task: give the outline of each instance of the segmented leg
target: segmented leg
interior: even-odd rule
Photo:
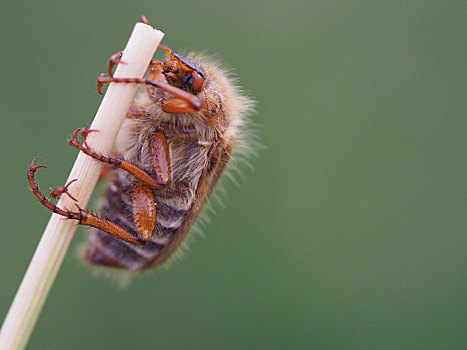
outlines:
[[[74,146],[87,155],[97,160],[114,166],[122,169],[128,172],[136,178],[154,188],[159,189],[163,187],[146,172],[142,169],[135,165],[119,157],[114,158],[105,156],[97,153],[92,150],[87,146],[86,141],[86,137],[88,133],[98,131],[96,130],[90,130],[88,126],[83,128],[80,128],[75,131],[72,138],[69,142],[69,145]],[[77,139],[78,135],[81,132],[83,140],[83,144],[79,143]]]
[[[68,187],[73,183],[77,181],[77,179],[74,179],[70,181],[64,186],[55,188],[50,192],[50,196],[55,199],[59,199],[62,194],[64,193],[68,195],[72,200],[77,201],[77,199],[72,196],[68,191]]]
[[[179,99],[186,102],[188,106],[192,108],[193,111],[197,111],[202,108],[203,102],[201,99],[194,95],[186,91],[171,85],[167,83],[161,82],[154,80],[135,78],[118,78],[105,76],[103,73],[98,79],[98,92],[102,95],[101,88],[104,83],[128,83],[143,84],[150,85],[163,90],[169,93]]]
[[[42,165],[34,165],[34,163],[39,157],[35,157],[30,164],[28,172],[28,179],[32,190],[35,196],[39,199],[40,203],[52,211],[52,212],[70,219],[77,220],[79,224],[90,226],[96,228],[124,241],[135,244],[144,244],[149,240],[148,235],[138,234],[137,237],[120,226],[108,220],[100,218],[82,209],[77,204],[78,212],[74,212],[69,210],[65,210],[58,207],[47,199],[41,192],[35,180],[35,173],[37,169],[46,167]]]
[[[109,63],[108,72],[110,77],[113,77],[112,71],[114,66],[118,63],[119,64],[126,64],[120,60],[123,54],[123,51],[119,51],[111,56],[109,59]]]
[[[119,51],[110,57],[109,61],[109,65],[108,72],[110,77],[113,77],[112,70],[115,64],[120,63],[120,64],[124,64],[125,63],[120,60],[121,59],[123,52],[124,51]],[[140,22],[149,25],[147,18],[144,16],[143,15],[140,19]],[[151,65],[153,61],[151,59]]]

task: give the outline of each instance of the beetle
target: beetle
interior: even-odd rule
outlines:
[[[100,162],[106,163],[111,170],[111,175],[99,216],[78,207],[75,211],[60,208],[41,192],[35,179],[36,170],[44,166],[35,164],[37,157],[33,159],[28,170],[28,178],[32,191],[42,204],[55,213],[80,224],[96,228],[90,233],[83,259],[90,264],[134,271],[143,271],[159,265],[172,255],[182,243],[232,156],[234,149],[247,149],[246,127],[254,105],[252,99],[244,94],[230,74],[216,62],[204,56],[195,54],[183,56],[164,46],[159,46],[167,55],[165,62],[151,61],[149,74],[145,79],[125,78],[116,78],[111,75],[113,66],[120,63],[121,52],[110,57],[109,72],[98,77],[98,91],[105,83],[127,83],[142,84],[146,87],[137,96],[131,106],[117,140],[117,156],[102,155],[88,146],[85,140],[88,134],[95,131],[86,127],[77,129],[68,144]],[[63,194],[71,196],[69,184],[52,190],[51,197],[56,198]]]

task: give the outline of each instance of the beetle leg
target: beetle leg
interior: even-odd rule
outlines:
[[[130,243],[140,245],[146,243],[151,238],[150,235],[147,239],[142,235],[138,234],[136,238],[132,233],[131,233],[122,227],[107,219],[100,218],[78,207],[79,211],[79,224],[93,227],[109,234],[117,238]]]
[[[202,108],[203,102],[200,98],[186,91],[171,85],[167,83],[161,82],[155,80],[135,78],[118,78],[105,76],[103,73],[98,79],[98,92],[102,95],[101,88],[104,83],[128,83],[143,84],[150,85],[163,90],[169,93],[179,99],[187,102],[187,105],[191,107],[191,108],[196,111]]]
[[[198,111],[192,107],[187,101],[181,99],[175,98],[173,98],[166,101],[166,102],[162,104],[162,108],[165,112],[170,113],[190,113]]]
[[[126,64],[120,60],[123,54],[123,51],[120,51],[110,56],[109,60],[109,64],[108,71],[110,77],[111,77],[113,76],[112,72],[113,68],[117,63],[120,64]]]
[[[50,195],[53,198],[60,198],[60,196],[64,193],[68,195],[72,200],[76,201],[78,200],[75,198],[68,192],[68,188],[72,183],[77,181],[77,179],[74,179],[70,181],[64,186],[58,187],[51,190]]]
[[[163,187],[146,172],[134,164],[125,160],[119,156],[115,157],[107,157],[103,155],[99,154],[95,152],[87,146],[86,141],[86,137],[89,132],[98,131],[96,130],[89,130],[89,127],[84,127],[76,130],[75,131],[72,138],[69,142],[69,145],[74,146],[87,155],[101,162],[109,164],[127,171],[129,173],[134,176],[141,181],[155,188],[161,188]],[[78,135],[81,131],[83,139],[83,144],[79,143],[77,139]]]
[[[151,238],[140,234],[136,237],[132,234],[122,227],[106,219],[100,218],[82,209],[78,206],[78,212],[62,209],[47,199],[41,192],[35,180],[35,174],[36,170],[46,166],[39,165],[35,167],[34,163],[39,157],[34,158],[30,164],[28,172],[28,179],[32,190],[35,196],[39,199],[40,203],[53,212],[66,218],[69,219],[77,220],[79,224],[94,227],[124,241],[135,244],[144,244]]]
[[[169,151],[167,143],[167,139],[162,131],[158,131],[151,139],[150,147],[152,156],[152,162],[156,175],[156,180],[158,184],[162,186],[166,186],[170,182],[171,176],[171,165]]]
[[[137,228],[138,234],[143,239],[149,240],[154,231],[156,220],[156,206],[151,188],[147,184],[138,183],[132,193],[132,212],[134,222]],[[166,186],[170,183],[171,177],[171,164],[169,150],[166,137],[162,131],[158,131],[151,137],[150,148],[152,156],[152,164],[155,171],[157,183],[161,186]]]
[[[150,187],[142,183],[138,183],[132,193],[132,214],[133,220],[137,229],[137,239],[145,241],[149,241],[152,236],[156,222],[156,207],[153,194]]]
[[[109,60],[108,73],[109,77],[113,77],[112,73],[113,69],[116,64],[125,64],[125,62],[121,61],[121,58],[123,54],[123,51],[120,51],[110,56]],[[151,79],[155,79],[158,73],[159,73],[157,68],[161,68],[163,67],[163,63],[159,61],[151,60],[149,66],[151,73]]]

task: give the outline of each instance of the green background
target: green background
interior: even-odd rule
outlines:
[[[241,84],[258,102],[254,121],[261,125],[261,143],[266,146],[239,187],[226,181],[225,209],[218,207],[202,237],[194,238],[184,258],[158,273],[139,279],[123,290],[112,282],[92,275],[78,260],[75,253],[87,230],[81,228],[74,239],[31,338],[29,349],[467,349],[467,217],[466,213],[467,135],[467,23],[467,1],[227,1],[201,0],[194,2],[162,1],[5,1],[1,4],[1,169],[0,318],[6,313],[50,215],[37,202],[27,187],[26,170],[30,159],[41,154],[49,168],[38,175],[43,188],[62,185],[78,152],[65,144],[72,130],[90,122],[102,98],[96,93],[96,77],[107,68],[108,56],[123,48],[134,24],[142,14],[166,34],[164,44],[178,51],[195,50],[216,54],[239,75]]]

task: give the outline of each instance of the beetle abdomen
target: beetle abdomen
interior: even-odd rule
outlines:
[[[143,245],[136,245],[125,242],[98,230],[92,232],[84,257],[89,264],[114,267],[137,271],[150,267],[158,255],[174,237],[183,224],[188,211],[177,207],[173,204],[181,195],[163,199],[159,199],[157,203],[157,223],[150,241]],[[122,171],[116,171],[106,194],[106,202],[102,210],[102,216],[119,225],[136,235],[137,230],[133,220],[131,194],[133,184],[126,180],[126,174]]]

